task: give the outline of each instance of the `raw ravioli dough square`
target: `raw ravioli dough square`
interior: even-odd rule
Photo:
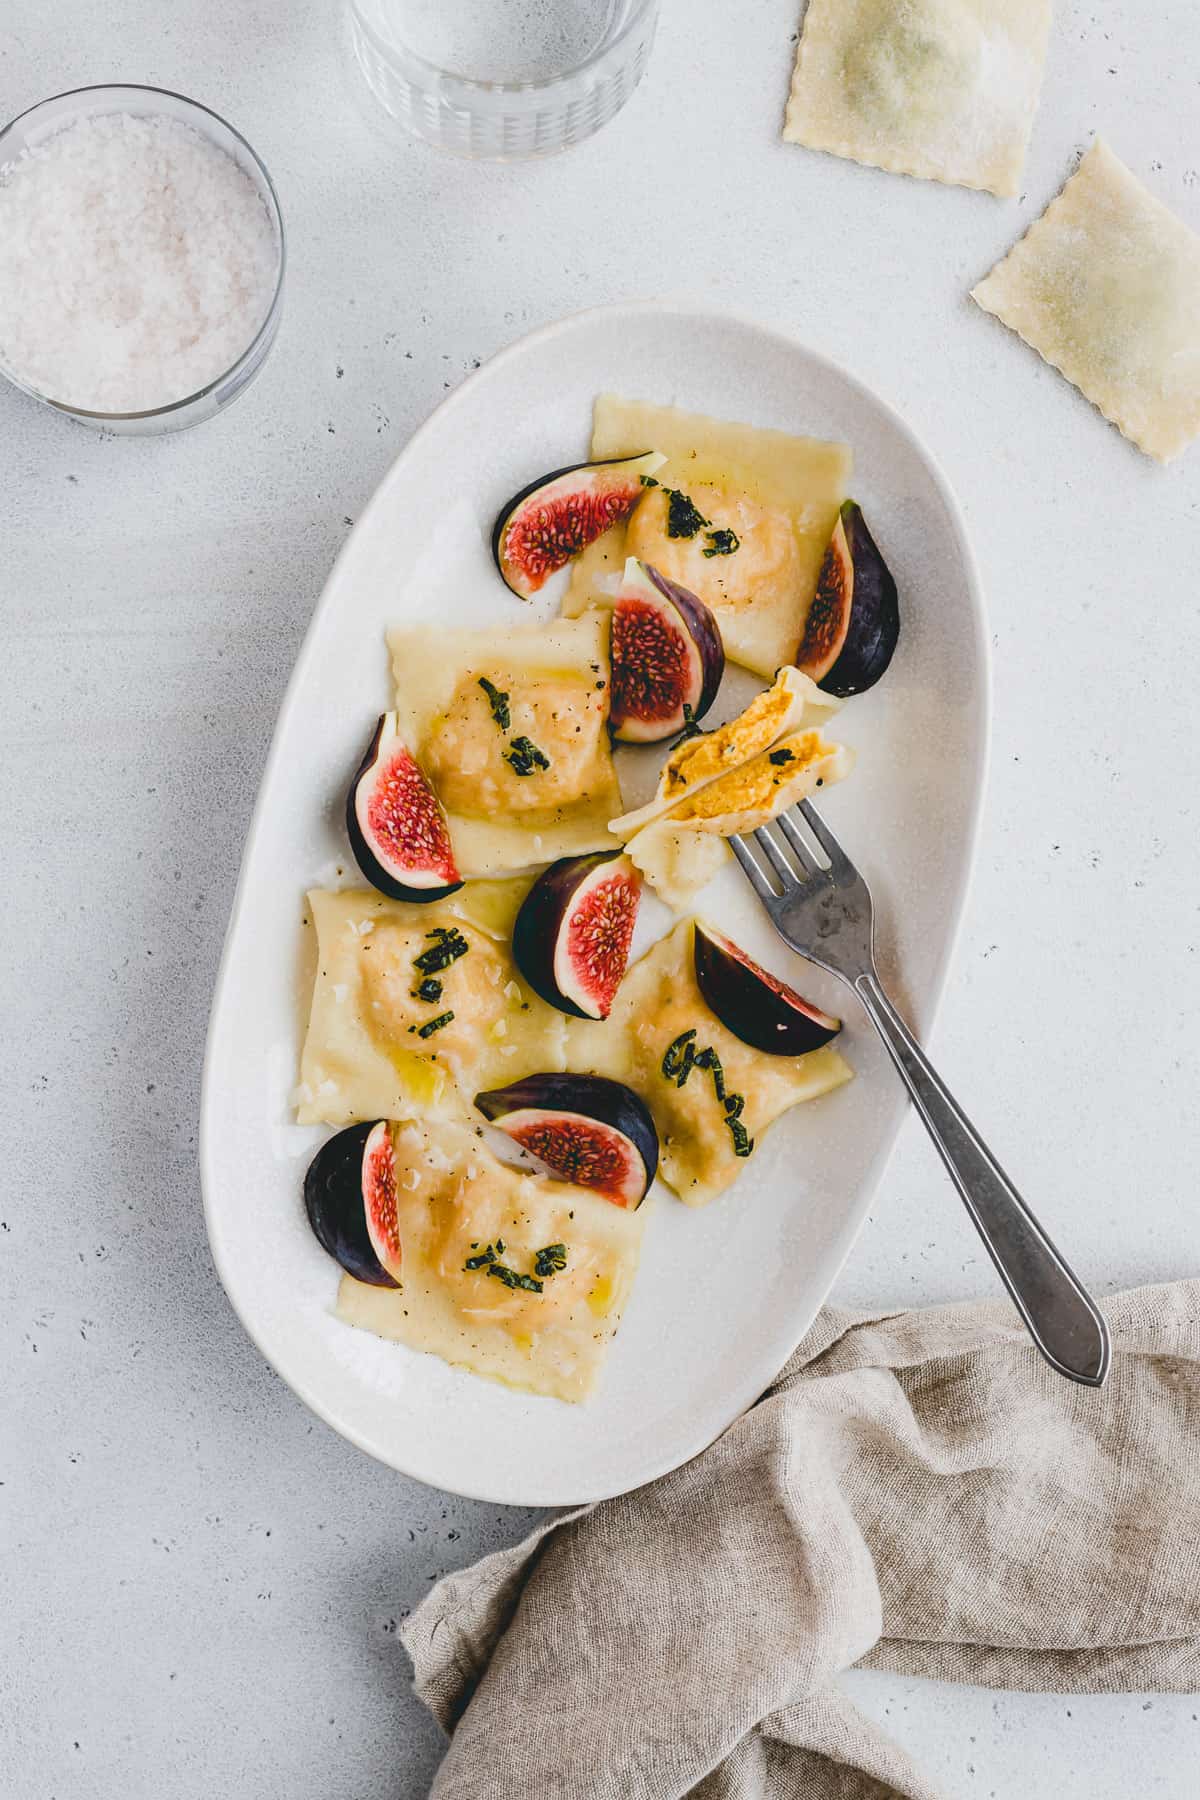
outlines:
[[[686,1204],[702,1207],[729,1186],[754,1160],[738,1156],[709,1073],[695,1068],[682,1089],[661,1070],[665,1051],[682,1032],[695,1030],[695,1048],[714,1048],[720,1059],[728,1092],[745,1096],[741,1122],[754,1140],[781,1114],[800,1101],[812,1100],[852,1079],[852,1070],[833,1044],[800,1056],[768,1055],[745,1044],[713,1016],[701,996],[693,970],[694,921],[689,917],[655,945],[625,975],[609,1018],[602,1022],[568,1021],[567,1062],[572,1069],[599,1073],[625,1082],[641,1095],[651,1111],[660,1139],[660,1174]]]
[[[590,455],[598,461],[654,448],[668,458],[655,477],[661,485],[699,493],[715,524],[737,526],[748,552],[756,531],[748,529],[740,502],[751,509],[760,530],[784,556],[776,564],[775,587],[764,586],[755,596],[722,602],[739,556],[706,558],[700,541],[675,540],[652,550],[645,542],[643,509],[603,534],[576,560],[563,610],[569,616],[577,616],[605,594],[597,582],[621,574],[628,550],[662,566],[663,573],[696,592],[714,610],[728,658],[769,679],[796,654],[822,562],[851,473],[852,455],[847,445],[694,414],[678,408],[604,394],[596,397]],[[661,491],[650,490],[649,505],[662,504]],[[716,488],[722,491],[712,502],[706,497]]]
[[[546,626],[499,626],[486,630],[422,626],[389,630],[400,731],[444,805],[458,867],[465,876],[496,875],[547,863],[563,856],[616,846],[606,824],[621,808],[608,728],[610,613],[598,610]],[[548,765],[519,775],[508,755],[522,737],[548,755]],[[509,708],[507,728],[497,723],[482,677],[504,694]]]
[[[588,1190],[502,1165],[469,1127],[426,1119],[394,1125],[397,1219],[402,1249],[400,1290],[368,1286],[343,1276],[336,1310],[341,1319],[511,1386],[568,1401],[581,1401],[590,1394],[634,1281],[640,1253],[644,1212],[621,1209]],[[545,1279],[540,1293],[510,1287],[488,1276],[487,1268],[465,1266],[486,1245],[503,1243],[503,1264],[521,1273],[532,1273],[539,1248],[562,1244],[566,1267]]]
[[[1017,192],[1041,85],[1052,0],[810,0],[797,57],[783,133],[784,139],[891,171],[1010,196]]]
[[[533,1071],[562,1069],[565,1019],[525,987],[511,959],[511,927],[528,881],[473,882],[440,902],[425,905],[395,901],[369,890],[314,891],[307,896],[316,937],[317,965],[301,1067],[297,1114],[300,1124],[403,1117],[418,1112],[471,1118],[475,1092]],[[471,948],[436,974],[442,990],[437,1000],[423,1001],[414,992],[422,977],[413,960],[435,942],[433,931],[458,929]],[[455,1018],[425,1040],[418,1037],[419,1027],[449,1010]]]
[[[1004,260],[971,293],[976,302],[1011,328],[1073,384],[1114,424],[1146,453],[1164,463],[1180,453],[1200,431],[1200,239],[1141,184],[1099,138],[1056,198]]]

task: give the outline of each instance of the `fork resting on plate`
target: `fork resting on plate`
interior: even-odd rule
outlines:
[[[872,897],[866,883],[812,805],[805,801],[747,836],[733,836],[729,842],[777,933],[791,949],[842,979],[858,995],[892,1060],[1038,1350],[1061,1375],[1085,1385],[1101,1387],[1109,1371],[1111,1346],[1103,1317],[946,1088],[884,990],[874,962]]]

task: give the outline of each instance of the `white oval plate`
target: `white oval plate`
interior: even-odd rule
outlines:
[[[652,1201],[641,1271],[596,1396],[584,1407],[517,1393],[342,1324],[332,1314],[338,1271],[309,1233],[301,1198],[302,1172],[323,1134],[290,1123],[306,997],[300,977],[301,897],[306,887],[352,874],[340,823],[345,787],[378,713],[390,704],[384,627],[424,613],[473,621],[530,618],[495,575],[488,550],[491,522],[503,501],[538,472],[586,457],[593,397],[605,389],[852,444],[857,461],[853,487],[899,581],[904,631],[891,669],[877,690],[848,704],[835,727],[860,753],[854,778],[826,798],[827,815],[873,883],[880,917],[880,958],[916,1025],[928,1031],[962,910],[979,820],[988,730],[988,657],[981,590],[960,512],[940,471],[904,422],[854,378],[790,338],[745,320],[686,305],[653,302],[594,309],[538,331],[501,353],[446,399],[398,457],[343,549],[315,613],[281,711],[246,848],[213,1008],[204,1074],[201,1161],[208,1232],[220,1277],[249,1334],[279,1373],[318,1415],[371,1455],[430,1484],[487,1501],[553,1505],[612,1495],[648,1481],[698,1453],[763,1390],[813,1319],[858,1233],[903,1115],[900,1090],[850,997],[773,940],[733,863],[705,897],[704,910],[818,1001],[846,1014],[845,1048],[858,1076],[848,1087],[777,1122],[734,1187],[700,1213],[659,1192]]]

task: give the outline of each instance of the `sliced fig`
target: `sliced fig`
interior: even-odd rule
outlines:
[[[765,970],[723,934],[697,920],[694,933],[694,967],[698,987],[705,1002],[720,1022],[744,1043],[767,1054],[795,1056],[806,1054],[828,1043],[841,1029],[840,1021],[822,1012],[783,982]]]
[[[346,804],[346,821],[351,847],[361,872],[372,885],[391,898],[426,903],[445,897],[463,884],[456,865],[447,822],[439,801],[400,735],[395,712],[382,715],[363,760],[351,784]]]
[[[880,679],[889,665],[898,640],[900,625],[896,584],[873,539],[857,503],[848,499],[842,506],[823,561],[795,664],[825,691],[843,697],[866,691]]]
[[[530,598],[555,573],[613,525],[628,518],[644,495],[643,478],[650,478],[666,459],[652,450],[637,456],[575,465],[542,476],[515,495],[502,510],[494,526],[492,546],[498,570],[509,588],[521,598]]]
[[[724,670],[725,658],[721,636],[713,613],[694,593],[664,577],[651,565],[631,556],[627,561],[613,612],[611,647],[610,727],[614,738],[627,742],[654,742],[673,735],[704,715],[714,701]]]
[[[401,1255],[398,1227],[394,1150],[388,1121],[359,1123],[340,1132],[323,1144],[307,1170],[304,1185],[305,1205],[313,1232],[326,1251],[355,1279],[375,1286],[398,1287]]]
[[[640,876],[629,859],[618,851],[604,851],[556,860],[534,881],[517,914],[512,935],[513,956],[522,975],[542,1000],[573,1017],[606,1019],[626,969],[641,892]]]
[[[522,1147],[541,1159],[559,1179],[589,1188],[625,1209],[637,1209],[651,1185],[658,1165],[659,1140],[650,1113],[638,1095],[621,1083],[601,1076],[540,1072],[506,1087],[477,1094],[474,1102],[481,1112]]]

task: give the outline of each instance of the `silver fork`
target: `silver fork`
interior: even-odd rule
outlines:
[[[1105,1320],[939,1078],[885,992],[876,969],[873,942],[873,904],[868,886],[810,803],[804,802],[750,834],[763,860],[754,855],[745,836],[732,836],[730,844],[779,935],[790,948],[842,979],[857,994],[879,1034],[907,1090],[1038,1350],[1060,1374],[1082,1384],[1100,1388],[1109,1373],[1111,1346]],[[829,863],[825,867],[798,826],[797,809]]]

